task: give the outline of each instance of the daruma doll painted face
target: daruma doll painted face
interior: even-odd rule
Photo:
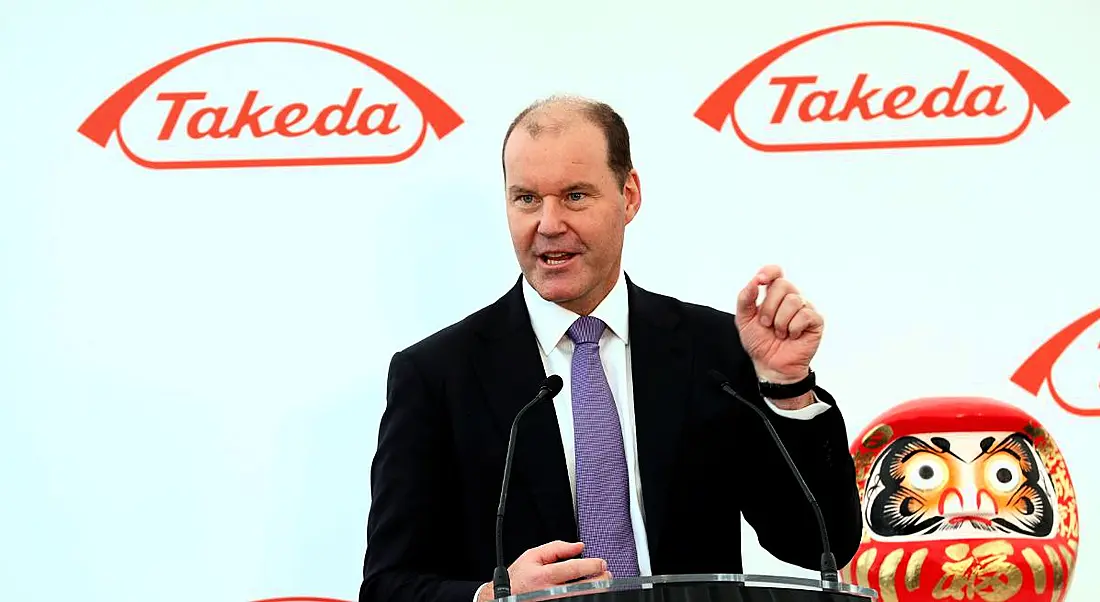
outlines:
[[[859,436],[851,447],[862,504],[864,535],[856,556],[841,572],[841,580],[877,590],[882,602],[928,602],[944,600],[976,600],[986,602],[1059,602],[1066,597],[1078,552],[1078,518],[1076,497],[1065,461],[1051,436],[1036,419],[1012,405],[990,399],[971,397],[923,398],[903,403],[877,417]]]

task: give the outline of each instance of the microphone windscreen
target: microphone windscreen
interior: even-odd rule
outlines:
[[[729,384],[729,379],[721,373],[714,369],[708,370],[708,375],[714,380],[717,385],[722,386]]]
[[[544,382],[543,387],[547,388],[551,396],[557,395],[563,387],[563,380],[559,375],[555,374],[548,377]]]

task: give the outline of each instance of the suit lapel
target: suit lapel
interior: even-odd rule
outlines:
[[[669,300],[639,288],[627,278],[630,309],[630,346],[638,458],[641,475],[647,535],[651,558],[659,546],[666,510],[669,485],[687,402],[690,397],[692,356],[687,334]]]
[[[521,284],[517,283],[498,303],[491,322],[483,328],[484,361],[474,362],[502,442],[506,446],[513,421],[519,410],[535,396],[542,381],[546,376],[522,293]],[[539,513],[553,537],[576,539],[577,529],[560,431],[552,401],[547,400],[528,410],[519,423],[510,491],[519,486],[529,488],[537,503]]]

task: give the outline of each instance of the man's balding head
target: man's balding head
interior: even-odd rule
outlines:
[[[603,133],[607,148],[607,164],[620,188],[624,185],[633,167],[632,163],[628,130],[621,116],[611,107],[605,103],[577,96],[552,96],[534,102],[517,115],[507,130],[502,146],[502,160],[510,138],[517,129],[532,138],[557,134],[578,123],[588,123],[596,126]]]

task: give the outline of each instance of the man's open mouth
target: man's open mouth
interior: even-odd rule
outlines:
[[[553,252],[549,253],[539,254],[540,261],[549,266],[559,266],[567,263],[576,255],[575,253],[561,252]]]

